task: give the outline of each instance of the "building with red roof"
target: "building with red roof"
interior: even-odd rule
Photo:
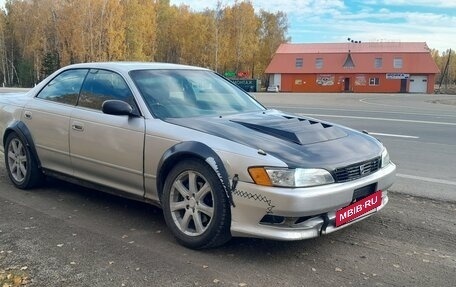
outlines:
[[[440,72],[431,55],[430,50],[425,42],[366,42],[360,43],[346,42],[348,43],[281,44],[266,70],[269,77],[269,87],[279,86],[280,91],[291,92],[338,92],[383,93],[433,93],[436,74]]]

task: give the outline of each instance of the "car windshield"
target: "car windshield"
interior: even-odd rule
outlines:
[[[141,94],[152,114],[158,118],[177,118],[192,117],[214,115],[223,115],[237,113],[260,111],[265,110],[262,106],[247,94],[231,83],[213,72],[205,70],[136,70],[129,73]]]

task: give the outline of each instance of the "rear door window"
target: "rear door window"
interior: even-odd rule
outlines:
[[[40,92],[37,96],[37,98],[56,102],[71,105],[76,105],[83,81],[88,72],[88,69],[75,69],[73,70],[68,70],[63,72],[50,81]]]

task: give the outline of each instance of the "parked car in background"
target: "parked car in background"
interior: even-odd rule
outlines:
[[[45,176],[53,176],[101,190],[162,206],[165,220],[170,230],[181,244],[195,249],[219,246],[234,236],[258,237],[280,240],[297,240],[315,237],[333,232],[368,217],[384,207],[388,201],[387,189],[393,184],[396,166],[390,161],[386,148],[376,139],[366,134],[328,122],[267,109],[232,83],[207,69],[171,64],[119,62],[76,64],[58,70],[26,94],[0,95],[0,133],[2,137],[6,168],[12,182],[17,188],[28,189],[42,184]]]
[[[279,87],[277,86],[268,86],[267,88],[267,92],[279,92]]]

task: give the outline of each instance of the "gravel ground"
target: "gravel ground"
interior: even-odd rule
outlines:
[[[144,204],[115,197],[55,180],[49,181],[44,188],[31,191],[16,190],[9,182],[0,165],[0,270],[6,269],[23,271],[30,282],[27,286],[279,286],[454,286],[456,279],[456,204],[409,196],[391,192],[389,205],[373,217],[336,233],[316,239],[296,242],[282,242],[254,239],[235,238],[221,248],[202,251],[193,251],[180,246],[175,242],[166,227],[160,209]]]

